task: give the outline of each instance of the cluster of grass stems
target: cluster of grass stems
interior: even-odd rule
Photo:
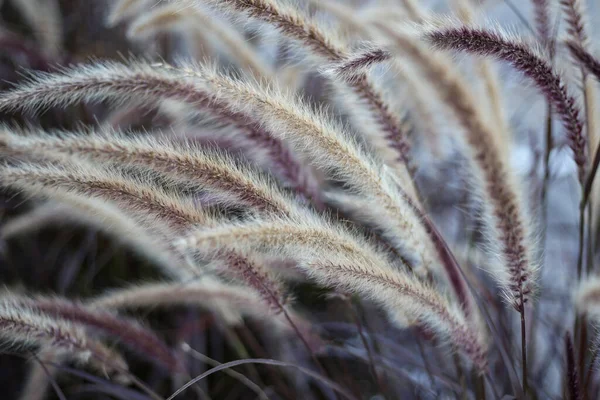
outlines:
[[[102,23],[125,34],[136,56],[71,63],[62,39],[64,3],[10,0],[30,29],[32,38],[1,32],[7,57],[26,59],[31,69],[0,95],[5,124],[0,127],[0,184],[7,200],[20,199],[0,224],[4,261],[9,270],[20,266],[5,255],[19,242],[36,247],[36,232],[45,227],[63,231],[79,226],[137,254],[119,272],[148,262],[158,273],[109,277],[86,293],[42,294],[18,284],[0,293],[0,332],[6,353],[19,353],[28,361],[16,395],[20,399],[81,398],[174,399],[178,398],[345,399],[373,398],[594,399],[600,395],[597,323],[600,319],[600,278],[595,264],[600,198],[596,176],[600,160],[596,94],[600,71],[582,0],[562,0],[556,9],[546,0],[531,0],[532,22],[514,4],[512,10],[524,25],[523,34],[509,34],[484,18],[488,2],[447,0],[440,15],[418,0],[361,2],[359,13],[345,2],[265,0],[120,0],[103,3]],[[556,267],[546,256],[553,202],[565,195],[553,190],[552,159],[562,147],[568,150],[578,197],[574,258]],[[536,118],[533,147],[540,151],[529,174],[515,167],[512,156],[527,134],[510,119],[511,91],[502,85],[507,76],[526,83],[546,104]],[[575,277],[563,286],[562,313],[554,312],[547,282],[555,276]],[[171,318],[165,311],[189,314],[174,335],[159,327]],[[461,208],[459,221],[438,210],[445,200],[445,209]],[[193,343],[209,340],[202,352]],[[451,179],[439,178],[445,168]]]

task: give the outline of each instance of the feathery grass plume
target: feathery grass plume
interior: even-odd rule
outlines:
[[[382,226],[386,226],[386,215],[370,211],[374,205],[372,201],[359,196],[353,195],[340,190],[330,190],[325,193],[325,198],[328,204],[342,211],[343,215],[364,225],[376,231]],[[423,270],[413,268],[413,272],[420,274],[430,274],[436,276],[440,274],[439,266],[435,263],[437,260],[431,256],[435,251],[433,244],[427,241],[423,243],[421,247],[414,250],[419,258],[424,260]]]
[[[57,192],[65,191],[95,197],[117,205],[120,209],[141,219],[143,225],[163,236],[189,230],[193,226],[211,226],[217,222],[217,217],[207,213],[194,205],[192,200],[168,193],[156,186],[138,179],[128,178],[118,171],[110,168],[104,170],[84,165],[65,163],[62,169],[44,166],[30,166],[8,167],[1,171],[2,185],[15,187],[32,194],[39,192],[51,197]],[[153,165],[162,165],[166,171],[184,173],[191,177],[201,171],[194,162],[203,160],[195,156],[180,157],[165,146],[143,147],[143,141],[135,148],[135,140],[130,147],[127,143],[105,140],[79,141],[79,149],[75,143],[70,143],[66,140],[56,140],[52,149],[57,149],[59,144],[68,146],[65,152],[72,153],[76,150],[88,156],[95,152],[101,156],[115,156],[124,162],[129,159],[134,161],[142,155]],[[287,303],[283,287],[277,279],[257,260],[229,253],[219,255],[226,273],[230,276],[236,276],[261,293],[266,301],[271,307],[279,309]],[[2,137],[8,146],[12,137],[17,147],[24,142],[19,142],[20,137],[7,134]],[[213,167],[211,178],[217,181],[224,178]],[[278,197],[284,206],[295,204],[283,196]],[[38,151],[50,148],[38,143]],[[251,174],[240,173],[240,177],[247,179]],[[155,227],[166,223],[168,229]],[[212,166],[223,167],[228,165],[216,163]],[[77,141],[79,137],[71,136],[72,141]],[[275,189],[267,194],[278,194]],[[265,184],[264,188],[269,189],[269,185]],[[177,170],[178,165],[184,169]],[[118,150],[126,152],[119,154]]]
[[[195,206],[190,199],[185,199],[165,192],[158,187],[148,185],[139,180],[127,178],[117,171],[109,169],[102,170],[98,168],[92,169],[88,166],[75,164],[64,164],[62,168],[23,165],[16,167],[6,167],[0,170],[3,185],[19,189],[31,194],[43,194],[52,198],[54,193],[63,191],[95,197],[117,205],[122,211],[147,221],[150,227],[166,224],[168,229],[161,226],[155,228],[158,233],[171,234],[188,231],[192,226],[210,226],[216,223],[216,217],[205,212]],[[260,292],[270,306],[280,308],[286,301],[279,284],[261,264],[247,257],[243,258],[233,254],[222,254],[230,274],[241,277],[246,283]]]
[[[117,166],[131,166],[147,171],[154,171],[172,181],[181,183],[197,191],[207,191],[230,203],[243,204],[264,212],[283,214],[292,214],[295,206],[291,198],[283,192],[263,175],[220,152],[208,150],[190,144],[173,142],[166,137],[157,138],[146,135],[126,135],[110,130],[103,132],[91,132],[86,135],[62,132],[52,136],[38,132],[19,134],[6,129],[0,133],[0,152],[36,154],[57,153],[66,156],[74,156],[97,162],[113,164]],[[225,195],[234,197],[229,200]]]
[[[272,0],[168,0],[182,6],[189,5],[193,7],[199,7],[203,4],[215,5],[225,11],[233,11],[249,17],[257,19],[275,27],[285,36],[306,46],[315,55],[330,61],[338,60],[346,55],[346,44],[332,32],[326,32],[295,7]]]
[[[477,71],[480,77],[483,82],[489,99],[492,116],[495,122],[498,126],[497,132],[503,136],[501,142],[505,145],[503,150],[509,152],[509,144],[511,140],[510,133],[507,123],[502,102],[501,91],[497,74],[494,69],[493,65],[486,59],[478,59],[476,62]],[[461,21],[466,25],[473,24],[475,19],[475,10],[472,0],[453,0],[453,7],[458,14]]]
[[[379,220],[386,224],[379,227],[383,232],[383,236],[413,264],[415,268],[425,262],[414,255],[419,252],[428,241],[423,227],[400,193],[392,173],[369,155],[335,123],[322,111],[315,112],[302,102],[291,96],[274,89],[268,89],[254,82],[234,80],[216,73],[209,68],[198,65],[197,70],[189,70],[200,78],[210,83],[217,97],[236,111],[254,115],[266,129],[279,139],[287,141],[295,149],[303,154],[334,177],[340,179],[352,190],[370,200],[377,206],[371,212],[389,216]]]
[[[286,312],[285,307],[291,300],[289,297],[284,284],[279,280],[271,270],[264,266],[264,261],[250,253],[245,253],[225,251],[221,251],[216,254],[218,259],[224,259],[224,264],[221,268],[226,275],[230,277],[236,277],[255,290],[272,310],[276,312]]]
[[[259,219],[246,222],[227,224],[222,224],[212,229],[199,230],[177,241],[175,245],[180,248],[202,249],[209,251],[219,251],[224,248],[232,248],[242,253],[256,251],[271,253],[276,256],[281,256],[294,259],[317,258],[334,262],[340,254],[353,258],[354,263],[388,263],[387,254],[381,252],[365,241],[360,239],[358,235],[326,220],[319,216],[307,211],[304,215],[294,218],[283,218],[277,219],[271,218],[267,220]]]
[[[564,12],[568,26],[567,32],[570,40],[574,42],[583,49],[589,48],[589,38],[587,32],[585,17],[585,10],[584,6],[580,0],[561,0],[560,3]],[[598,123],[597,113],[594,112],[596,108],[596,92],[594,84],[590,79],[586,68],[582,61],[576,58],[578,64],[581,69],[585,107],[586,127],[590,149],[595,149],[600,138],[597,131]]]
[[[117,339],[127,347],[156,362],[171,372],[180,373],[185,370],[182,364],[164,342],[151,331],[132,320],[120,317],[108,312],[90,308],[83,304],[56,297],[28,297],[7,292],[0,295],[4,299],[36,311],[41,314],[67,321],[75,326],[80,326],[94,333],[101,333]]]
[[[195,79],[191,74],[169,68],[158,68],[142,63],[134,63],[128,66],[116,63],[105,62],[91,66],[75,67],[56,74],[38,74],[32,77],[28,83],[14,90],[0,94],[0,109],[32,111],[42,108],[75,104],[81,101],[98,101],[110,99],[118,104],[127,101],[131,101],[144,105],[157,105],[168,99],[179,101],[207,111],[224,122],[238,128],[260,147],[267,148],[273,161],[274,169],[279,176],[305,197],[318,199],[313,182],[314,177],[289,150],[284,144],[265,131],[255,116],[232,111],[231,107],[215,96],[214,90],[206,80]]]
[[[581,72],[582,90],[585,115],[585,126],[590,154],[597,148],[600,140],[598,129],[599,121],[598,122],[597,103],[596,98],[597,94],[595,85],[586,68],[580,60],[574,59]],[[586,22],[584,18],[585,12],[583,4],[580,0],[561,0],[560,3],[562,7],[568,27],[567,32],[569,39],[575,42],[583,49],[589,48],[589,39],[587,33]],[[598,225],[598,220],[594,214],[593,204],[590,208],[591,229],[594,233]],[[597,184],[592,190],[592,197],[591,202],[595,203],[600,196],[600,188]],[[584,196],[583,201],[588,201],[587,195],[584,188]]]
[[[30,166],[8,167],[1,171],[2,185],[15,187],[33,194],[39,192],[51,197],[56,192],[66,191],[82,195],[90,195],[117,205],[120,209],[141,219],[143,224],[162,236],[189,230],[193,226],[211,226],[217,222],[217,217],[207,213],[194,205],[191,199],[182,198],[138,179],[128,178],[118,171],[110,168],[102,169],[72,163],[63,165],[63,169],[50,167]],[[176,152],[171,152],[164,146],[135,147],[135,140],[130,147],[127,143],[94,140],[90,141],[79,141],[79,149],[75,143],[70,143],[66,140],[56,140],[53,149],[57,149],[59,144],[68,146],[64,151],[72,153],[76,150],[88,156],[96,151],[101,156],[116,156],[124,162],[129,159],[134,161],[142,155],[153,165],[163,166],[167,171],[185,173],[190,177],[200,172],[199,163],[194,164],[194,160],[202,162],[201,158],[191,156],[178,158]],[[283,287],[275,277],[256,260],[230,253],[221,255],[224,270],[230,276],[236,276],[261,293],[266,301],[271,307],[279,309],[287,303]],[[213,167],[211,178],[217,181],[224,178]],[[284,206],[295,204],[283,196],[278,197]],[[4,143],[9,144],[12,137],[8,134],[3,137]],[[168,229],[153,226],[157,223],[167,224]],[[38,151],[50,149],[38,143]],[[251,174],[240,173],[239,176],[246,180]],[[21,138],[12,136],[17,147]],[[212,166],[223,167],[228,165],[216,163]],[[77,141],[79,137],[71,136],[71,141]],[[274,189],[267,194],[279,194]],[[265,184],[264,188],[269,190],[269,185]],[[119,155],[118,150],[126,152]],[[152,222],[152,217],[158,220]],[[178,166],[184,168],[179,171]]]
[[[535,26],[536,32],[542,44],[545,48],[549,48],[553,46],[552,39],[552,30],[550,24],[550,11],[549,4],[548,0],[531,0],[533,5],[534,11]],[[554,50],[550,50],[551,52]]]
[[[306,264],[317,260],[334,264],[342,258],[351,260],[354,264],[368,264],[384,265],[390,262],[387,255],[363,239],[355,232],[343,228],[307,211],[305,214],[294,219],[287,218],[263,220],[253,220],[235,224],[223,224],[214,228],[197,231],[177,240],[173,245],[183,251],[187,249],[204,253],[219,253],[228,248],[240,254],[245,254],[257,252]],[[406,317],[402,320],[409,321]]]
[[[584,19],[585,14],[583,5],[581,0],[561,0],[560,3],[566,17],[566,21],[568,26],[567,31],[568,35],[579,44],[584,47],[587,47],[589,40],[586,30],[586,22]]]
[[[110,11],[106,18],[106,22],[109,27],[115,26],[122,21],[130,18],[135,16],[139,13],[146,7],[156,0],[116,0],[110,9]]]
[[[470,359],[479,371],[483,372],[486,367],[485,345],[482,332],[470,326],[461,310],[457,309],[435,290],[423,284],[414,276],[394,268],[388,261],[355,236],[339,230],[327,229],[320,226],[320,221],[311,221],[307,219],[302,221],[260,222],[236,225],[199,232],[178,242],[179,246],[206,249],[220,249],[226,247],[241,251],[259,247],[263,251],[290,256],[299,261],[299,265],[307,274],[326,286],[331,286],[363,295],[375,301],[386,308],[396,323],[407,318],[428,327],[442,338],[447,339]]]
[[[394,248],[398,250],[413,268],[417,270],[439,265],[439,261],[428,232],[419,212],[419,204],[410,201],[400,189],[391,172],[366,155],[342,130],[321,113],[315,113],[299,102],[280,92],[265,89],[251,82],[240,82],[218,75],[204,68],[202,78],[211,81],[220,98],[245,112],[259,116],[269,131],[278,134],[280,138],[289,140],[294,147],[303,152],[310,149],[307,156],[342,180],[357,193],[369,200],[371,213],[369,219],[378,223],[378,229],[382,231],[382,235]],[[465,293],[460,293],[461,302],[469,296]],[[465,307],[472,310],[466,302]]]
[[[176,283],[148,284],[110,291],[98,297],[87,300],[85,305],[55,298],[15,299],[33,308],[105,333],[120,339],[124,344],[160,362],[174,372],[182,372],[183,366],[166,345],[152,333],[130,321],[116,316],[109,312],[124,309],[167,307],[181,305],[201,306],[209,310],[229,324],[236,325],[242,322],[242,318],[246,316],[270,323],[272,327],[290,334],[290,325],[278,314],[270,313],[257,293],[246,288],[217,281],[205,275],[201,280],[188,283]],[[54,375],[59,371],[49,364],[47,373],[40,365],[35,365],[31,369],[28,384],[23,391],[21,398],[29,400],[32,392],[43,390],[40,385],[47,386],[49,380],[48,374]],[[296,325],[302,327],[304,332],[310,332],[309,324],[296,314],[291,314]],[[58,354],[51,352],[45,361],[60,365],[61,359]],[[312,333],[310,338],[315,347],[319,346],[316,338]]]
[[[88,303],[90,307],[102,310],[109,309],[114,310],[181,306],[185,305],[202,307],[222,318],[227,324],[238,325],[244,317],[271,322],[289,332],[291,327],[281,314],[269,309],[258,292],[250,288],[217,280],[208,276],[204,276],[200,279],[192,282],[167,283],[148,283],[110,290],[101,296],[91,299]],[[300,316],[294,316],[294,320],[300,321]],[[291,315],[295,315],[291,310],[287,310]]]
[[[593,55],[580,45],[580,44],[573,40],[567,40],[566,44],[572,56],[576,59],[592,74],[600,81],[600,61]]]
[[[550,63],[533,48],[518,39],[509,37],[497,30],[474,28],[462,26],[454,27],[432,26],[423,33],[423,37],[438,49],[461,51],[483,56],[489,56],[508,63],[534,82],[538,88],[554,107],[561,120],[566,132],[578,169],[579,182],[583,183],[586,175],[587,161],[587,142],[583,130],[583,124],[580,118],[580,111],[576,100],[569,92],[560,75],[554,71]]]
[[[75,164],[62,160],[62,167],[54,167],[46,165],[22,165],[0,168],[1,185],[22,191],[31,196],[43,196],[60,201],[73,195],[81,203],[81,197],[87,197],[112,204],[149,232],[150,236],[165,241],[176,232],[188,230],[191,225],[210,225],[214,220],[213,216],[202,211],[194,205],[191,199],[185,199],[166,192],[141,180],[126,177],[119,171],[112,169],[103,169],[98,166],[93,167],[82,164]],[[198,272],[182,259],[170,248],[165,260],[169,263],[171,256],[175,262],[167,271],[182,277],[196,276]],[[125,234],[136,234],[135,230]],[[163,246],[155,248],[159,251]]]
[[[490,271],[503,290],[509,303],[518,310],[522,310],[524,304],[533,293],[536,286],[537,270],[535,263],[535,251],[532,239],[533,234],[528,214],[523,207],[525,203],[517,186],[517,179],[510,168],[506,153],[502,151],[499,137],[485,119],[462,78],[423,47],[412,36],[386,29],[398,51],[408,56],[412,62],[417,64],[422,74],[435,85],[442,99],[454,113],[459,122],[464,128],[466,150],[470,153],[469,158],[473,164],[472,173],[477,180],[476,186],[482,197],[483,214],[488,230],[488,244],[493,249],[492,253],[501,259],[502,269]]]
[[[341,40],[335,38],[335,34],[327,32],[315,24],[306,16],[293,7],[281,5],[274,0],[175,0],[197,6],[201,3],[215,4],[225,10],[235,11],[264,22],[277,28],[284,35],[310,50],[310,54],[329,63],[336,63],[345,59],[349,54],[346,44]],[[398,149],[402,158],[405,162],[409,160],[410,145],[406,136],[406,132],[402,132],[402,124],[384,100],[382,94],[372,84],[366,75],[362,74],[361,76],[356,76],[348,83],[358,97],[365,101],[381,128],[387,140]]]
[[[200,7],[182,9],[181,5],[175,4],[170,4],[160,7],[156,7],[149,11],[142,14],[132,22],[127,32],[128,37],[136,38],[152,36],[161,31],[166,31],[176,28],[185,28],[185,31],[196,30],[202,33],[209,32],[215,35],[217,39],[225,45],[227,52],[243,70],[251,72],[255,78],[269,80],[274,75],[274,71],[240,33],[226,21],[215,16]]]
[[[322,69],[322,72],[335,78],[338,77],[348,82],[351,82],[358,76],[365,73],[369,68],[391,59],[391,55],[389,52],[369,43],[364,43],[359,50],[353,53],[336,63],[333,63]]]
[[[198,275],[198,270],[164,243],[171,236],[157,233],[151,224],[146,224],[143,218],[136,219],[122,212],[118,208],[100,200],[83,195],[56,190],[49,196],[57,203],[49,202],[37,207],[31,211],[10,220],[0,228],[0,236],[4,239],[27,233],[33,229],[39,229],[53,224],[76,223],[91,226],[109,235],[116,240],[132,247],[137,253],[151,261],[166,275],[174,279],[185,281]]]
[[[39,347],[43,349],[53,349],[59,354],[82,363],[91,365],[104,371],[106,367],[114,371],[127,371],[127,365],[121,356],[109,349],[101,343],[87,336],[83,330],[60,318],[53,318],[38,312],[33,308],[24,305],[14,299],[5,298],[0,301],[0,336],[4,338],[6,344],[10,346],[22,345]]]
[[[211,312],[230,325],[240,325],[245,317],[266,322],[271,326],[286,334],[301,335],[311,348],[318,348],[321,344],[309,321],[305,319],[290,308],[285,308],[285,313],[280,309],[265,306],[265,298],[262,292],[247,286],[241,286],[234,283],[221,281],[205,275],[201,278],[192,282],[170,283],[149,283],[112,290],[100,296],[90,300],[89,305],[93,308],[114,310],[182,306],[199,306]],[[286,307],[286,303],[280,303],[281,307]]]
[[[370,133],[376,125],[371,119],[359,111],[363,106],[352,100],[352,96],[345,96],[345,90],[339,87],[340,99],[345,105],[347,110],[351,110],[349,116],[360,132],[367,135],[371,145],[375,148],[378,155],[400,175],[406,177],[401,179],[403,188],[413,199],[417,199],[415,188],[411,188],[413,183],[406,165],[399,166],[397,162],[404,163],[403,157],[398,157],[398,153],[385,138],[378,138],[378,132]],[[391,63],[390,67],[394,68],[394,72],[397,80],[402,82],[406,87],[406,92],[410,94],[410,98],[405,100],[413,105],[411,114],[418,123],[423,126],[420,132],[424,133],[431,149],[435,152],[439,147],[434,133],[437,129],[433,127],[433,118],[429,109],[430,100],[425,92],[424,86],[417,77],[405,68],[396,68],[398,63]],[[329,2],[318,2],[314,4],[327,9],[348,26],[348,30],[359,31],[363,37],[371,41],[376,40],[377,36],[376,25],[383,19],[374,17],[372,23],[364,24],[364,13],[360,14],[361,18],[357,18],[357,13],[352,8],[340,3]],[[382,53],[378,60],[370,59],[371,63],[387,61],[389,57],[383,56],[390,53]],[[342,70],[323,68],[326,73],[343,74]],[[360,51],[357,55],[349,55],[349,60],[362,57]],[[402,132],[410,132],[410,127],[403,123]],[[377,48],[372,48],[371,53],[377,53]],[[390,96],[386,96],[386,102],[390,101]],[[358,74],[351,74],[346,80]],[[383,12],[389,13],[387,6]],[[337,66],[345,65],[343,61]]]
[[[120,172],[114,169],[103,169],[82,164],[65,163],[60,167],[44,165],[30,165],[26,164],[13,167],[6,167],[0,168],[1,184],[6,187],[10,187],[21,190],[31,195],[44,195],[52,198],[54,193],[67,192],[95,198],[115,204],[124,212],[135,216],[146,217],[148,222],[154,220],[166,224],[171,229],[175,231],[187,230],[192,224],[207,225],[213,221],[213,217],[196,207],[191,200],[182,198],[176,195],[167,193],[158,187],[147,184],[141,180],[126,177]],[[161,226],[157,231],[165,229]]]

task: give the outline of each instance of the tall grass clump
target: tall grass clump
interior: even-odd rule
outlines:
[[[275,0],[115,0],[99,3],[86,13],[87,2],[50,1],[42,8],[29,1],[0,2],[0,15],[17,21],[0,30],[5,57],[0,60],[0,188],[0,272],[6,287],[0,294],[1,380],[7,382],[6,395],[16,399],[114,398],[141,399],[368,399],[488,399],[597,398],[600,390],[599,362],[600,278],[596,277],[598,210],[596,175],[600,161],[596,98],[600,62],[594,50],[593,13],[579,0],[492,4],[467,0],[322,2]],[[514,21],[490,21],[501,6]]]

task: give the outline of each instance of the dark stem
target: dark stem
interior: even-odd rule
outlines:
[[[598,348],[594,350],[594,351],[587,370],[583,384],[583,389],[585,398],[589,397],[588,396],[588,386],[590,385],[591,381],[592,374],[595,370],[594,365],[595,365],[598,358],[600,352],[600,348]]]
[[[583,195],[581,203],[584,207],[588,201],[591,194],[592,185],[596,175],[600,162],[600,142],[596,149],[594,156],[592,167],[588,176],[585,182],[585,185],[583,191]]]
[[[465,400],[468,398],[467,395],[468,392],[466,386],[466,377],[459,358],[455,352],[453,355],[453,360],[457,371],[458,379],[459,379],[461,388],[462,388],[461,399]]]
[[[579,371],[585,371],[586,350],[588,349],[587,342],[587,336],[588,338],[587,329],[587,319],[584,315],[580,320],[580,324],[579,329],[580,327],[578,342],[579,340],[579,352],[578,359]]]
[[[424,368],[427,374],[431,384],[431,387],[434,388],[435,386],[435,381],[429,362],[425,353],[425,350],[421,339],[417,333],[417,340],[416,340],[419,351],[419,353],[423,361]]]
[[[485,380],[484,376],[479,374],[473,369],[472,372],[473,380],[475,384],[476,398],[482,400],[486,400],[486,395]]]
[[[588,201],[587,212],[587,238],[586,255],[587,275],[590,275],[593,270],[594,264],[594,246],[593,248],[595,242],[592,222],[594,216],[593,207],[594,203],[592,199]]]
[[[549,185],[550,177],[550,169],[549,164],[551,151],[553,147],[553,127],[552,122],[553,116],[552,105],[548,104],[547,112],[546,127],[546,144],[544,158],[544,178],[542,190],[541,199],[542,209],[544,213],[544,230],[546,229],[547,221],[547,194]]]
[[[47,369],[46,362],[41,360],[35,353],[32,353],[32,356],[41,367],[54,390],[59,400],[67,400],[66,396],[58,385],[52,373]],[[45,391],[45,387],[43,390]],[[38,389],[39,391],[39,386]]]
[[[523,297],[522,292],[520,296],[521,304],[520,310],[521,332],[521,342],[522,364],[522,371],[523,391],[525,396],[527,396],[528,389],[527,376],[527,356],[526,333],[525,308],[525,305],[523,301]]]
[[[580,204],[579,215],[579,241],[578,248],[577,271],[577,276],[580,281],[582,276],[583,258],[584,245],[585,227],[585,210],[586,208],[583,202]]]
[[[383,387],[382,381],[377,371],[376,366],[371,348],[364,333],[363,325],[362,325],[360,317],[353,304],[349,299],[348,304],[350,308],[356,327],[364,347],[367,352],[369,364],[370,371],[373,377],[379,388],[382,397],[384,392]]]
[[[544,174],[541,192],[541,217],[543,230],[540,251],[540,257],[543,258],[545,253],[546,239],[546,235],[548,223],[548,212],[547,197],[550,184],[550,167],[549,167],[551,151],[553,147],[553,127],[552,123],[553,119],[553,112],[551,104],[548,103],[547,107],[546,122],[546,139],[543,163],[544,167]],[[532,316],[529,329],[530,329],[530,334],[529,359],[535,359],[536,344],[537,338],[536,333],[538,326],[539,304],[533,304]]]

